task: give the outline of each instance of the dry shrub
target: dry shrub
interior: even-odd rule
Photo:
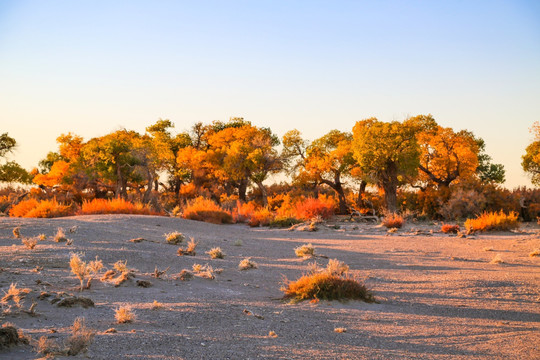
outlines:
[[[113,268],[117,271],[121,273],[131,272],[130,271],[130,270],[127,266],[127,260],[121,261],[123,260],[119,260],[113,264]]]
[[[468,232],[481,231],[505,231],[517,228],[519,227],[518,214],[514,212],[510,212],[507,216],[502,210],[499,212],[491,212],[489,213],[485,212],[480,215],[474,219],[468,219],[465,223],[465,227]]]
[[[174,245],[181,243],[185,238],[185,236],[181,233],[176,231],[164,235],[166,239],[167,243]]]
[[[216,247],[211,249],[206,253],[213,259],[223,259],[225,255],[220,247]]]
[[[265,226],[269,226],[272,221],[274,217],[274,214],[267,208],[260,208],[255,211],[252,215],[250,219],[248,224],[252,227]]]
[[[343,262],[336,259],[330,259],[325,270],[326,273],[332,275],[336,276],[340,276],[348,272],[349,270],[349,266]]]
[[[178,255],[181,256],[186,255],[191,256],[195,256],[196,254],[196,246],[198,245],[198,241],[195,241],[194,238],[190,238],[190,240],[188,243],[186,248],[179,248],[177,252]]]
[[[504,261],[500,255],[501,254],[497,254],[490,262],[492,264],[503,264],[504,262]]]
[[[239,270],[243,270],[254,269],[258,268],[258,267],[257,263],[251,260],[251,258],[245,258],[240,262],[238,266]]]
[[[17,204],[12,207],[9,212],[9,215],[13,217],[24,217],[29,211],[33,209],[37,206],[39,202],[35,199],[31,198],[31,199],[21,201]]]
[[[14,345],[21,343],[28,343],[28,341],[12,324],[8,323],[4,323],[0,329],[0,351],[8,348]]]
[[[455,224],[443,224],[441,228],[441,231],[444,233],[449,233],[456,234],[458,233],[460,229],[459,225]]]
[[[21,240],[24,245],[29,249],[31,250],[34,249],[38,242],[38,238],[22,238]]]
[[[35,347],[35,351],[39,354],[47,356],[47,357],[57,355],[62,355],[63,353],[62,349],[56,341],[45,336],[41,336],[38,340],[34,347]]]
[[[38,237],[39,241],[43,241],[47,239],[47,235],[45,234],[39,234]]]
[[[21,238],[20,227],[15,227],[12,232],[13,232],[14,239],[15,238]]]
[[[85,352],[88,346],[92,341],[95,335],[94,331],[86,327],[84,318],[78,316],[75,320],[72,326],[72,335],[67,339],[66,344],[67,348],[66,351],[67,355],[71,356],[75,356],[81,352]]]
[[[183,281],[189,281],[192,277],[193,279],[193,274],[189,271],[186,269],[184,269],[173,278]]]
[[[90,201],[83,201],[83,203],[79,214],[85,215],[96,214],[127,214],[150,215],[161,215],[160,213],[152,209],[150,205],[139,202],[132,202],[119,198],[114,199],[94,199]]]
[[[12,302],[18,308],[22,308],[22,302],[27,294],[31,292],[31,289],[27,288],[17,288],[17,283],[11,283],[9,288],[7,292],[4,292],[4,296],[0,299],[0,303],[6,305],[11,305],[8,303]]]
[[[278,336],[276,332],[274,331],[269,331],[269,332],[268,336],[273,338],[277,338]]]
[[[204,266],[199,264],[194,264],[192,268],[195,275],[204,278],[211,279],[215,279],[215,275],[216,271],[210,265],[206,264]]]
[[[486,199],[483,194],[475,189],[468,189],[458,188],[453,190],[448,200],[440,208],[439,212],[445,219],[452,220],[463,219],[468,217],[485,209],[486,205]]]
[[[216,204],[212,200],[201,197],[199,197],[189,202],[184,209],[182,217],[186,219],[201,221],[217,224],[232,223],[233,219],[231,215]]]
[[[319,216],[325,219],[330,218],[334,213],[336,208],[336,204],[335,200],[331,197],[324,195],[319,195],[319,198],[308,198],[302,199],[298,201],[294,204],[293,210],[292,217],[297,219],[308,220],[313,218]]]
[[[347,329],[343,327],[338,327],[334,329],[334,332],[339,333],[343,333],[347,332]]]
[[[102,261],[97,259],[97,256],[95,260],[88,263],[82,260],[79,255],[75,253],[71,255],[70,262],[71,272],[79,278],[81,287],[80,286],[80,291],[83,291],[84,287],[84,280],[88,277],[86,288],[90,287],[92,277],[90,275],[98,273],[103,267]]]
[[[152,310],[158,310],[163,308],[164,306],[163,304],[155,300],[154,300],[151,307]]]
[[[295,302],[309,299],[330,300],[355,299],[367,302],[375,302],[374,298],[371,292],[357,280],[352,278],[333,275],[325,272],[308,275],[303,275],[300,279],[291,282],[287,281],[285,286],[281,290],[285,293],[284,298],[293,300]]]
[[[136,318],[135,314],[130,307],[124,306],[122,306],[116,309],[115,310],[115,318],[118,323],[129,323],[133,322]]]
[[[65,237],[65,233],[63,229],[64,228],[58,228],[56,235],[55,233],[54,241],[57,242],[66,242],[67,240],[66,235]]]
[[[404,222],[404,221],[403,217],[396,213],[390,213],[386,215],[382,221],[382,225],[390,229],[395,228],[401,228]]]
[[[294,249],[295,253],[297,257],[311,257],[315,256],[315,251],[313,246],[310,242],[309,244],[305,244],[301,246]]]
[[[536,249],[530,253],[529,254],[530,257],[535,257],[540,256],[540,249]]]

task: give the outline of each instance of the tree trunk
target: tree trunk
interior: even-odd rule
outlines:
[[[121,198],[123,193],[122,191],[123,179],[121,170],[121,166],[116,161],[116,171],[117,175],[116,184],[116,194],[115,194],[117,198]]]
[[[246,202],[247,200],[246,195],[248,183],[246,179],[242,179],[238,187],[238,192],[239,200],[242,202]]]
[[[397,172],[397,167],[395,163],[391,162],[387,164],[387,168],[381,179],[382,184],[381,184],[385,194],[385,200],[387,211],[394,213],[397,211],[397,187],[398,183]]]
[[[358,195],[356,202],[356,206],[360,209],[360,208],[364,208],[366,204],[365,203],[363,199],[363,195],[364,195],[367,184],[367,182],[362,180],[361,179]]]
[[[259,188],[261,192],[261,198],[263,206],[263,207],[267,207],[268,205],[268,198],[267,191],[263,183],[261,182],[256,182],[256,183]]]
[[[143,202],[146,203],[150,200],[150,198],[152,191],[154,183],[154,177],[151,171],[147,168],[147,188],[143,196]]]

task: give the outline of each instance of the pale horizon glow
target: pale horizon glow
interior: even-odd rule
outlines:
[[[241,117],[259,126],[269,126],[280,138],[286,131],[296,128],[311,141],[331,130],[351,131],[356,121],[371,117],[384,121],[403,120],[408,116],[431,113],[441,126],[469,130],[485,140],[487,153],[506,168],[506,187],[532,186],[521,168],[521,158],[532,139],[529,129],[540,117],[540,3],[533,1],[376,1],[118,1],[3,1],[0,6],[0,133],[8,132],[19,144],[11,158],[30,170],[50,151],[57,151],[56,137],[71,131],[87,140],[123,128],[141,132],[160,118],[171,119],[178,132],[188,130],[195,123]]]

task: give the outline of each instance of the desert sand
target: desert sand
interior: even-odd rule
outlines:
[[[438,232],[441,225],[408,223],[394,234],[375,224],[338,221],[319,225],[317,232],[291,231],[285,229],[251,228],[243,224],[217,225],[166,217],[119,215],[102,215],[46,219],[0,218],[0,289],[6,292],[12,283],[32,291],[26,295],[21,309],[3,307],[0,323],[9,322],[33,339],[46,336],[60,343],[67,338],[75,318],[83,317],[96,334],[87,351],[74,357],[95,359],[316,359],[540,359],[540,258],[528,255],[540,247],[540,228],[536,225],[524,225],[516,232],[478,234],[464,238]],[[351,274],[361,280],[374,292],[377,303],[325,301],[292,303],[283,301],[280,289],[285,278],[295,280],[307,271],[313,261],[324,267],[330,259],[337,259],[349,265]],[[107,270],[118,260],[125,260],[134,273],[133,278],[116,287],[109,281],[93,280],[90,288],[80,292],[78,279],[69,270],[70,253],[83,253],[86,262],[99,257]],[[187,244],[171,245],[166,242],[163,234],[178,231],[199,241],[196,256],[177,256],[177,248]],[[223,270],[212,279],[195,277],[188,281],[178,279],[177,274],[197,263]],[[0,351],[0,359],[40,359],[32,345],[22,344]],[[95,303],[94,307],[58,307],[54,301],[70,295],[87,297]],[[116,307],[128,305],[137,316],[133,323],[118,324],[114,317]],[[47,235],[33,250],[27,248],[11,232],[17,225],[23,237]],[[294,248],[312,242],[317,256],[309,259],[295,257]],[[259,265],[257,269],[238,271],[238,263],[248,256]],[[205,252],[218,245],[226,254],[224,259],[211,259]],[[55,243],[53,237],[59,227],[63,227],[70,242]],[[151,287],[137,287],[137,280],[150,281]],[[152,275],[156,268],[166,273],[157,278]],[[490,263],[497,254],[504,263]],[[35,314],[26,313],[35,301]],[[153,310],[154,300],[163,305]],[[345,328],[345,332],[336,332],[335,328]],[[139,242],[130,242],[135,238],[144,238]],[[118,332],[105,332],[112,327]]]

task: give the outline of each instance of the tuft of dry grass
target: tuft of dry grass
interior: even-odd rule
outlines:
[[[240,262],[238,266],[239,270],[243,270],[254,269],[258,268],[258,267],[257,263],[251,260],[251,258],[245,258]]]
[[[63,351],[57,342],[53,339],[49,338],[46,336],[41,336],[38,340],[34,346],[36,352],[39,354],[54,358],[55,355],[62,355]]]
[[[164,307],[164,305],[156,300],[154,300],[151,307],[152,310],[156,310],[163,309]]]
[[[116,309],[115,310],[115,318],[118,323],[130,323],[134,321],[135,321],[136,317],[135,313],[133,311],[130,307],[124,306],[122,306]]]
[[[168,244],[176,245],[183,242],[185,238],[185,236],[181,233],[176,231],[174,232],[168,233],[164,235]]]
[[[540,249],[536,249],[530,253],[529,254],[530,257],[535,257],[540,256]]]
[[[13,232],[14,239],[15,238],[21,238],[20,227],[18,226],[14,228],[12,232]]]
[[[68,356],[74,356],[82,352],[86,352],[89,345],[92,341],[95,335],[94,331],[86,327],[85,323],[85,319],[82,317],[77,317],[74,322],[72,326],[72,335],[67,339],[66,344],[67,349],[65,351]]]
[[[223,259],[225,255],[220,247],[216,247],[211,249],[206,253],[213,259]]]
[[[497,254],[490,262],[490,264],[503,264],[504,262],[504,261],[500,255],[501,254]]]
[[[339,333],[343,333],[347,332],[347,329],[343,327],[338,327],[334,329],[334,332]]]
[[[45,234],[39,234],[38,237],[39,241],[43,241],[47,239],[47,235]]]
[[[382,221],[382,225],[390,229],[397,228],[401,228],[403,225],[404,221],[403,217],[396,213],[389,213],[384,217]]]
[[[56,242],[66,242],[67,240],[65,233],[63,229],[64,228],[58,228],[54,238],[55,243]]]
[[[297,257],[311,257],[315,256],[315,250],[312,244],[310,242],[309,244],[305,244],[301,246],[294,249],[295,253]]]
[[[24,245],[29,249],[32,250],[34,249],[38,242],[38,238],[22,238],[21,240]]]
[[[455,224],[443,224],[441,227],[441,231],[444,233],[449,233],[456,234],[458,233],[460,229],[459,225]]]
[[[330,259],[325,270],[326,273],[335,276],[339,276],[343,275],[349,271],[349,266],[343,262],[336,259]]]
[[[164,270],[159,270],[157,266],[156,265],[154,272],[153,271],[152,276],[158,279],[163,275],[166,274],[170,267],[168,267]]]
[[[194,264],[192,268],[195,275],[202,278],[211,279],[215,279],[215,273],[219,273],[221,271],[217,270],[214,270],[211,265],[205,264],[204,266],[200,264]]]
[[[189,271],[187,269],[183,269],[180,273],[175,276],[175,280],[176,279],[183,281],[189,281],[192,277],[193,279],[193,274]]]
[[[119,260],[113,264],[113,268],[117,271],[121,273],[126,273],[130,272],[130,269],[128,269],[127,264],[127,260],[121,261],[123,260]]]
[[[276,332],[274,331],[269,331],[269,332],[268,336],[273,338],[277,338],[278,336]]]
[[[16,283],[11,283],[9,288],[7,292],[4,291],[4,296],[0,300],[1,305],[2,304],[8,305],[11,300],[15,306],[20,309],[22,306],[22,302],[27,294],[31,292],[31,289],[27,288],[18,288]]]
[[[327,300],[345,300],[350,299],[361,300],[367,302],[374,302],[375,300],[372,293],[363,285],[358,280],[348,277],[344,277],[330,274],[325,272],[305,275],[295,281],[286,281],[286,284],[281,289],[284,293],[284,299],[290,299],[294,302],[298,302],[304,300],[314,299]]]
[[[195,251],[198,244],[198,241],[195,241],[194,238],[190,238],[190,240],[188,243],[186,248],[180,248],[178,249],[177,254],[180,256],[186,255],[190,256],[194,256],[196,255],[196,251]]]
[[[91,283],[92,278],[91,275],[96,274],[103,268],[103,264],[101,260],[98,260],[97,255],[95,260],[88,263],[82,260],[79,254],[73,253],[71,255],[70,262],[71,272],[79,278],[80,282],[80,292],[85,288],[84,284],[84,280],[88,277],[86,288],[89,288]]]
[[[468,232],[481,231],[506,231],[517,228],[519,227],[518,214],[515,212],[510,212],[509,214],[505,214],[502,210],[499,212],[484,212],[475,219],[468,219],[465,223],[465,227]]]

